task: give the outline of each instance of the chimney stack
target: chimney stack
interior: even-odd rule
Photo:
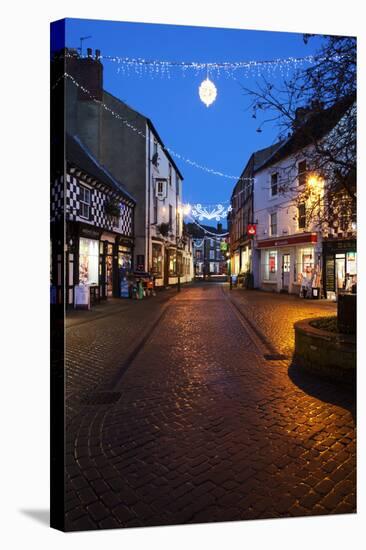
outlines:
[[[84,92],[81,87],[78,90],[78,99],[84,101],[89,101],[92,99],[102,100],[103,94],[103,66],[100,60],[100,50],[96,49],[95,52],[95,57],[91,56],[93,52],[92,48],[87,48],[87,57],[74,56],[66,58],[67,68],[67,72],[76,80],[79,85],[85,88],[89,92]]]
[[[219,222],[218,221],[217,228],[218,233],[222,233],[222,224],[223,223]]]

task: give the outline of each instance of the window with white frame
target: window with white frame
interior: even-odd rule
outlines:
[[[298,162],[298,185],[305,185],[307,176],[307,164],[306,160],[305,160]]]
[[[277,196],[278,192],[278,174],[277,172],[271,174],[271,185],[270,189],[271,193],[271,197]]]
[[[298,207],[298,227],[299,229],[303,229],[306,228],[306,207],[305,203],[301,203]]]
[[[87,188],[81,185],[80,184],[79,203],[79,216],[85,219],[90,219],[91,196],[91,191]]]
[[[277,234],[277,212],[275,212],[270,214],[270,235],[272,236],[276,236]]]
[[[277,250],[266,250],[262,252],[261,257],[262,263],[261,261],[262,281],[271,281],[275,282],[277,279]]]

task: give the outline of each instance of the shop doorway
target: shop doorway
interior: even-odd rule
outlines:
[[[336,254],[335,263],[336,283],[336,287],[337,291],[345,289],[344,288],[346,275],[345,254]]]
[[[289,290],[290,278],[290,253],[286,253],[282,255],[282,290],[286,292],[290,291]]]
[[[107,297],[109,297],[113,296],[113,256],[107,254],[105,262],[106,284],[106,293]]]
[[[113,248],[114,248],[113,244],[107,242],[105,246],[105,297],[112,297],[113,295]]]

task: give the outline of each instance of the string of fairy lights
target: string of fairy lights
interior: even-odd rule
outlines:
[[[83,85],[78,82],[73,76],[66,72],[54,83],[52,89],[55,89],[57,85],[59,85],[62,79],[68,79],[78,88],[82,90],[82,92],[88,95],[92,101],[96,102],[100,106],[106,111],[121,122],[132,131],[144,139],[146,139],[146,133],[135,126],[130,122],[108,106],[107,104],[94,98],[93,94]],[[176,151],[170,147],[164,145],[164,149],[170,153],[174,157],[200,170],[210,174],[228,179],[239,181],[250,181],[253,179],[244,177],[227,174],[218,170],[208,167],[197,162]]]
[[[272,75],[277,71],[282,76],[288,76],[290,70],[313,64],[316,56],[311,55],[300,57],[277,58],[268,60],[253,60],[213,62],[158,60],[143,58],[126,57],[111,55],[102,55],[98,52],[98,60],[115,64],[118,72],[125,76],[137,75],[142,78],[144,76],[166,78],[170,79],[174,71],[181,70],[183,77],[188,73],[198,77],[202,72],[206,73],[206,78],[201,83],[198,89],[199,96],[202,102],[208,107],[214,103],[218,94],[217,87],[211,78],[218,79],[222,76],[236,80],[240,77],[245,78],[256,76],[261,76],[266,73]],[[75,50],[68,50],[64,56],[70,58],[76,57],[87,58],[92,57],[90,48],[88,55],[83,55]],[[335,55],[334,60],[339,60],[341,56]],[[321,62],[321,57],[316,59]]]
[[[282,75],[292,69],[308,64],[312,64],[315,60],[314,56],[279,58],[271,60],[256,60],[232,62],[222,62],[170,61],[103,55],[98,54],[98,60],[117,64],[117,72],[127,76],[133,71],[141,77],[147,74],[151,77],[157,76],[170,78],[173,70],[180,69],[184,77],[189,72],[197,75],[204,71],[206,75],[206,79],[202,81],[199,87],[199,95],[202,102],[208,107],[214,102],[217,96],[217,89],[214,83],[210,80],[209,75],[219,79],[223,75],[228,78],[246,77],[256,75],[262,75],[263,71],[272,72],[279,70]],[[191,204],[184,205],[185,215],[206,233],[216,236],[218,235],[202,227],[197,220],[219,221],[226,218],[230,213],[232,209],[230,201],[224,201],[216,204]],[[90,91],[70,74],[66,72],[54,83],[52,90],[64,79],[68,79],[78,88],[109,113],[142,138],[146,139],[146,134],[103,102],[96,99]],[[231,180],[252,182],[254,178],[232,175],[209,167],[189,158],[170,147],[164,146],[165,150],[172,156],[204,172]],[[80,58],[90,58],[90,53],[86,55],[76,54]],[[75,57],[75,53],[66,53],[65,57]],[[225,233],[219,236],[224,236],[229,233]]]
[[[296,57],[292,56],[284,58],[278,58],[267,60],[216,61],[212,62],[194,61],[159,60],[137,57],[132,57],[112,55],[104,55],[98,54],[98,60],[109,62],[117,65],[117,72],[127,75],[133,73],[137,74],[141,76],[147,75],[153,78],[157,76],[164,78],[171,78],[173,70],[181,69],[183,77],[189,72],[195,75],[205,72],[216,78],[223,76],[230,78],[239,74],[245,77],[262,74],[265,71],[273,72],[279,70],[281,74],[287,74],[291,69],[314,63],[315,57],[311,55],[300,57]],[[66,57],[74,57],[75,53],[66,53]],[[78,53],[79,57],[86,58],[90,56],[88,54],[82,55]],[[336,61],[341,56],[334,56]]]
[[[210,221],[214,220],[219,221],[226,218],[232,209],[229,199],[217,204],[204,204],[200,203],[194,204],[187,204],[182,207],[186,216],[190,215],[190,218],[196,223],[195,218],[203,222],[204,219]],[[86,87],[81,84],[71,75],[65,72],[56,81],[52,87],[52,91],[65,79],[69,79],[72,83],[95,102],[130,129],[144,139],[146,139],[146,133],[135,126],[104,103],[94,98],[93,94]],[[252,181],[254,178],[246,177],[240,177],[229,175],[200,164],[190,159],[168,147],[164,147],[171,155],[176,157],[197,168],[211,174],[229,179],[248,181]],[[197,221],[197,225],[206,232],[211,233],[204,229]],[[217,235],[215,232],[211,235]]]

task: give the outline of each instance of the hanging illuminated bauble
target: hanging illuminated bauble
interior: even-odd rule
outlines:
[[[212,81],[207,77],[201,84],[199,88],[199,95],[202,102],[208,107],[216,100],[217,95],[217,91],[216,87]]]

